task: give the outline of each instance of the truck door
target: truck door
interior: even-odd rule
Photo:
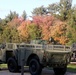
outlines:
[[[25,62],[26,56],[25,58],[26,54],[25,49],[23,48],[19,48],[18,51],[18,65],[22,66],[21,65],[23,59]]]

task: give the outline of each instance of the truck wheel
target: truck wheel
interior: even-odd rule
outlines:
[[[17,64],[14,58],[9,58],[7,62],[8,68],[9,71],[12,72],[17,72]]]
[[[42,71],[42,69],[39,62],[35,59],[31,59],[29,63],[29,70],[31,74],[32,75],[40,75]]]
[[[55,75],[64,75],[66,73],[67,67],[63,67],[65,68],[53,68]]]

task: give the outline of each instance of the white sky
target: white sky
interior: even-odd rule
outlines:
[[[12,11],[16,11],[20,16],[22,14],[24,10],[25,10],[28,16],[31,16],[31,12],[32,12],[34,8],[44,5],[42,6],[46,7],[50,4],[55,3],[61,1],[59,0],[19,0],[21,1],[17,0],[0,0],[0,18],[4,18],[9,14],[10,10]],[[76,0],[73,0],[72,4],[74,4],[72,5],[76,4]]]

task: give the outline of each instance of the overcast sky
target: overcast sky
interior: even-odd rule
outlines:
[[[55,3],[61,1],[59,0],[19,0],[21,1],[17,0],[0,0],[0,18],[5,18],[5,15],[6,17],[9,13],[11,9],[11,11],[16,11],[20,16],[22,14],[24,10],[25,10],[28,16],[31,16],[31,12],[32,12],[34,8],[44,5],[42,6],[46,7],[50,4]],[[72,4],[73,2],[73,5],[76,4],[76,0],[73,0]]]

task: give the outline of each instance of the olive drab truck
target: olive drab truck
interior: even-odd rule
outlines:
[[[6,43],[5,46],[0,48],[0,63],[6,63],[8,66],[8,70],[11,72],[16,72],[20,70],[18,69],[21,69],[22,58],[24,62],[24,64],[23,62],[24,66],[29,66],[29,70],[31,74],[32,75],[40,75],[42,71],[43,68],[48,66],[53,68],[55,75],[64,75],[67,69],[67,65],[70,63],[71,55],[72,53],[71,48],[70,46],[60,45],[52,45],[44,43],[39,44],[41,43],[37,41],[38,42],[33,43],[33,42],[29,44],[23,43]],[[45,41],[40,41],[43,42]]]

